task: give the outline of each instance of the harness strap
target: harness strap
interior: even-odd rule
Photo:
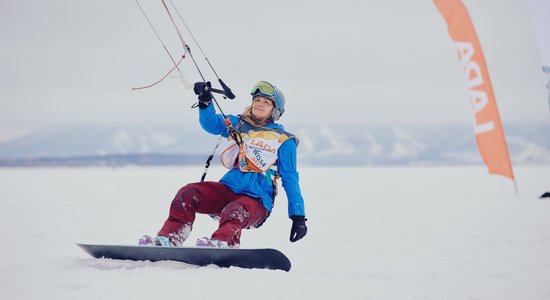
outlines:
[[[229,134],[236,142],[239,147],[242,142],[242,139],[240,135],[239,130],[242,126],[244,122],[241,117],[236,127],[232,125],[229,118],[225,118],[224,121],[228,129]],[[216,144],[211,154],[207,159],[205,165],[205,167],[203,173],[201,177],[201,182],[205,182],[204,181],[212,160],[215,154],[215,153],[221,142],[222,136],[220,135]]]
[[[217,143],[214,148],[211,155],[208,158],[205,164],[205,167],[203,173],[201,177],[201,182],[204,182],[208,169],[218,147],[219,147],[221,140],[221,135],[218,139]]]

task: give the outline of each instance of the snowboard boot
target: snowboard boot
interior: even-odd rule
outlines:
[[[138,244],[142,246],[155,246],[170,247],[174,246],[167,237],[163,236],[159,236],[154,238],[148,235],[145,235],[140,239]]]
[[[139,240],[138,245],[147,246],[153,246],[155,244],[154,241],[154,240],[151,236],[147,235],[143,235]]]
[[[222,248],[237,248],[240,246],[238,245],[230,245],[225,241],[223,241],[206,237],[202,237],[202,238],[197,239],[196,244],[197,247],[201,247]]]
[[[175,247],[175,245],[170,241],[168,237],[162,236],[157,236],[155,239],[155,244],[156,246],[169,247]]]

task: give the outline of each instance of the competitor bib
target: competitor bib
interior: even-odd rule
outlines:
[[[232,138],[228,146],[221,156],[222,164],[227,168],[231,169],[235,167],[236,162],[240,170],[246,172],[257,172],[264,173],[272,167],[276,163],[278,158],[277,153],[278,149],[284,142],[290,138],[286,133],[263,129],[258,131],[250,130],[247,132],[241,132],[242,143],[240,148]]]

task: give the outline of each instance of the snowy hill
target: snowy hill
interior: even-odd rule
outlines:
[[[171,165],[202,164],[217,142],[217,138],[201,131],[182,126],[148,127],[78,127],[59,129],[50,129],[30,133],[18,138],[0,143],[0,165],[124,165],[128,164],[147,165]],[[410,125],[393,125],[371,124],[347,126],[342,125],[304,124],[290,124],[287,129],[300,138],[299,155],[301,163],[311,165],[439,165],[480,164],[481,160],[476,146],[472,128],[468,126],[452,124]],[[513,164],[550,164],[550,124],[534,125],[521,124],[506,127],[507,140],[512,158]]]

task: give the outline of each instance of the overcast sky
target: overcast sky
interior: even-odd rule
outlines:
[[[239,113],[250,101],[249,90],[258,80],[267,80],[279,86],[287,98],[286,114],[280,121],[297,122],[304,118],[321,122],[376,122],[393,123],[416,122],[438,123],[444,121],[473,123],[472,111],[463,74],[444,21],[432,1],[386,0],[356,1],[270,1],[258,0],[236,1],[191,1],[173,0],[221,78],[233,89],[238,99],[219,101],[226,113]],[[173,65],[134,0],[61,1],[11,1],[1,0],[0,5],[0,133],[54,126],[72,126],[80,124],[128,124],[153,125],[162,123],[195,125],[196,111],[189,108],[195,101],[195,95],[172,76],[149,90],[131,91],[132,87],[152,83],[164,75]],[[463,1],[470,12],[484,51],[504,126],[509,122],[548,122],[549,115],[538,51],[529,23],[526,2],[522,0]],[[139,0],[171,52],[177,56],[182,55],[182,48],[160,0]],[[180,24],[184,36],[207,78],[216,79],[189,35]],[[187,59],[181,64],[184,75],[192,82],[200,79],[191,61]]]

